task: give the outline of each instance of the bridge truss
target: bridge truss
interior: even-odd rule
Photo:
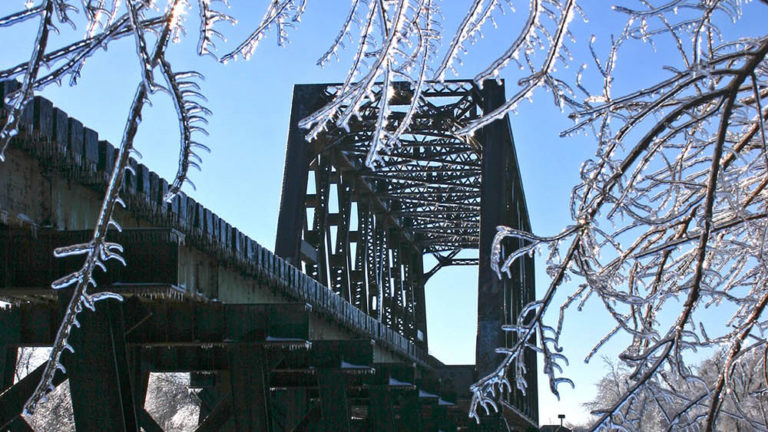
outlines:
[[[479,373],[489,373],[500,360],[495,347],[508,346],[515,341],[500,330],[502,325],[515,322],[523,306],[534,299],[533,260],[529,256],[515,264],[510,279],[499,280],[489,267],[491,244],[498,224],[531,231],[508,118],[498,120],[471,137],[459,137],[455,132],[504,102],[504,85],[490,80],[480,89],[473,81],[429,82],[421,93],[409,128],[392,150],[380,156],[373,168],[365,164],[376,127],[382,87],[374,87],[374,100],[366,102],[344,128],[333,126],[309,141],[298,122],[333,99],[341,85],[301,85],[295,86],[275,252],[364,311],[422,347],[427,348],[424,285],[442,267],[454,265],[479,265],[477,364]],[[398,129],[415,94],[407,83],[398,83],[389,101],[388,130]],[[508,396],[508,405],[530,419],[537,416],[536,391],[529,391],[526,397],[518,391]],[[536,389],[535,355],[527,356],[529,388]],[[436,264],[430,269],[424,269],[424,255],[432,255]]]

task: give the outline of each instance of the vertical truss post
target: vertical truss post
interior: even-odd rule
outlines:
[[[110,299],[100,303],[95,312],[85,311],[78,318],[82,324],[81,328],[73,332],[69,341],[75,350],[75,355],[64,355],[62,359],[66,368],[69,379],[76,429],[84,431],[138,431],[137,412],[131,388],[130,370],[127,361],[123,322],[120,305]],[[69,295],[62,294],[59,301],[68,301]]]
[[[423,255],[420,253],[415,253],[413,257],[413,263],[411,267],[413,273],[413,289],[415,325],[415,334],[414,339],[418,345],[427,350],[428,345],[427,328],[425,298],[425,280],[423,272]],[[421,339],[418,337],[421,331]]]
[[[378,432],[395,432],[394,421],[394,414],[392,400],[392,396],[387,386],[376,385],[369,387],[369,419],[371,430]]]
[[[340,370],[326,369],[320,369],[317,373],[321,403],[322,423],[326,432],[350,432],[351,428],[349,402],[347,392],[346,376]]]
[[[308,232],[307,239],[311,246],[315,249],[317,259],[309,272],[310,275],[327,287],[332,288],[329,284],[329,269],[327,264],[329,256],[331,252],[330,240],[331,234],[328,224],[328,216],[330,196],[330,174],[331,166],[325,155],[319,155],[314,158],[315,195],[315,205],[311,231]]]
[[[351,274],[352,286],[352,302],[357,308],[370,315],[372,311],[370,307],[371,302],[367,287],[365,266],[366,262],[366,251],[365,244],[366,240],[365,221],[366,210],[363,203],[358,202],[356,206],[358,211],[350,216],[357,218],[358,223],[357,230],[353,239],[355,242],[354,265],[354,269]]]
[[[412,390],[403,393],[400,402],[400,421],[397,429],[404,432],[423,432],[422,417],[422,409],[419,397],[418,390]]]
[[[237,345],[230,348],[229,353],[230,379],[231,383],[232,401],[236,430],[246,432],[250,431],[269,432],[272,428],[269,409],[269,394],[267,358],[263,346],[251,345]]]
[[[505,117],[483,128],[477,135],[483,146],[482,167],[478,292],[478,329],[476,349],[476,366],[480,376],[487,375],[495,369],[503,357],[495,352],[496,347],[509,347],[517,342],[516,336],[502,331],[502,325],[516,322],[525,304],[534,300],[533,258],[526,255],[511,265],[510,276],[499,279],[490,268],[491,248],[497,226],[504,225],[523,231],[531,230],[511,133],[508,122]],[[484,113],[494,109],[504,102],[504,86],[493,81],[486,81],[482,90],[482,106]],[[537,418],[536,392],[528,392],[525,396],[516,388],[506,400],[531,418]],[[525,352],[526,379],[532,389],[536,387],[536,354]],[[524,246],[520,239],[507,239],[501,248],[517,249]],[[490,425],[494,420],[488,419]]]
[[[496,368],[502,357],[494,349],[505,345],[504,333],[500,328],[506,323],[505,280],[500,280],[493,272],[490,265],[491,246],[496,233],[496,227],[506,223],[505,214],[507,210],[506,189],[511,186],[509,176],[505,169],[512,143],[505,127],[506,117],[495,121],[480,130],[477,137],[482,145],[482,170],[480,216],[479,265],[478,274],[478,322],[476,346],[476,366],[480,376],[485,376]],[[485,82],[481,94],[483,112],[489,112],[504,103],[504,86],[490,80]]]
[[[382,317],[381,321],[391,328],[394,328],[393,321],[393,302],[391,276],[391,270],[390,253],[391,249],[390,234],[389,230],[381,224],[377,224],[377,232],[379,239],[377,242],[377,251],[378,261],[377,266],[378,276],[380,281],[379,290],[382,306]]]
[[[351,259],[348,246],[350,242],[349,230],[351,206],[351,194],[348,186],[342,180],[342,173],[336,171],[336,175],[338,179],[336,186],[338,198],[338,213],[334,215],[334,220],[330,221],[336,228],[336,238],[335,244],[329,246],[329,261],[331,268],[331,282],[333,291],[349,301],[352,299],[352,293],[350,281]]]
[[[401,259],[401,245],[396,230],[389,230],[389,251],[392,259],[388,267],[390,275],[390,279],[395,285],[391,288],[394,297],[390,299],[390,307],[392,311],[392,317],[389,326],[400,334],[405,335],[404,320],[405,305],[403,298],[403,285]]]
[[[308,166],[314,155],[312,147],[305,139],[305,131],[299,128],[298,122],[322,106],[324,102],[323,91],[324,85],[305,86],[294,87],[290,125],[285,160],[285,164],[276,238],[275,254],[285,259],[293,265],[300,266],[301,236],[305,218],[305,197],[308,175]]]
[[[143,362],[143,357],[141,354],[142,348],[137,346],[130,349],[131,379],[131,387],[133,390],[134,403],[138,409],[143,409],[148,388],[150,374],[149,370]],[[144,424],[140,415],[139,422]]]

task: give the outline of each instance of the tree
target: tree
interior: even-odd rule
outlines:
[[[192,430],[196,429],[200,406],[200,401],[195,393],[189,389],[189,374],[175,373],[153,373],[150,377],[146,402],[147,411],[165,431],[179,431]]]
[[[642,2],[636,8],[614,7],[629,18],[623,32],[614,40],[607,60],[594,59],[603,80],[602,90],[591,94],[577,79],[576,88],[585,98],[562,97],[576,123],[567,133],[586,130],[595,138],[596,156],[582,165],[581,182],[573,190],[571,205],[572,225],[553,237],[539,237],[501,227],[494,250],[501,273],[520,255],[546,245],[550,249],[548,270],[553,280],[541,300],[528,306],[533,316],[507,329],[518,334],[521,342],[509,350],[505,364],[517,364],[523,344],[542,352],[553,391],[559,381],[560,363],[565,360],[557,345],[566,310],[595,295],[614,319],[616,325],[600,341],[593,352],[620,333],[630,341],[618,358],[631,370],[631,383],[602,415],[593,428],[627,428],[616,418],[620,411],[644,406],[643,394],[652,394],[672,377],[689,382],[699,379],[686,361],[691,352],[704,347],[721,347],[726,353],[711,391],[668,415],[674,420],[685,419],[707,431],[715,428],[727,394],[732,392],[734,369],[741,352],[764,347],[762,314],[766,304],[764,251],[766,154],[765,111],[768,36],[726,39],[720,28],[724,19],[739,21],[743,4],[737,1],[673,1],[662,4]],[[680,59],[677,65],[666,65],[668,73],[655,84],[618,97],[613,94],[615,64],[625,46],[638,39],[676,48]],[[563,305],[557,324],[545,326],[543,315],[571,275],[579,284]],[[735,311],[725,326],[707,324],[705,309],[711,307]],[[501,243],[509,237],[527,240],[527,247],[501,257]],[[504,384],[502,374],[481,380],[484,390]],[[664,397],[677,398],[673,391]],[[694,414],[703,407],[705,415]]]
[[[747,7],[751,13],[765,14],[768,1],[716,0],[624,1],[613,9],[627,23],[604,54],[591,41],[588,46],[596,75],[580,69],[573,79],[557,69],[558,64],[568,64],[576,43],[569,29],[573,17],[580,14],[579,0],[532,0],[510,46],[474,78],[478,84],[510,72],[509,63],[520,66],[518,88],[505,104],[454,133],[467,135],[519,106],[520,102],[545,89],[576,123],[563,134],[586,133],[595,140],[595,158],[585,161],[570,204],[573,224],[554,236],[544,237],[500,227],[493,252],[500,277],[516,258],[548,246],[551,284],[540,299],[528,306],[517,323],[504,329],[517,334],[516,346],[501,349],[506,358],[496,371],[475,384],[471,415],[477,417],[478,406],[492,411],[496,395],[512,387],[507,370],[521,371],[524,350],[533,349],[542,355],[552,391],[569,380],[561,375],[565,357],[558,346],[565,312],[592,296],[601,301],[616,323],[595,348],[622,333],[630,340],[620,357],[635,378],[594,427],[618,427],[615,414],[639,402],[641,395],[673,376],[688,382],[698,378],[685,359],[695,348],[720,346],[726,354],[711,391],[673,414],[673,418],[689,418],[708,431],[714,429],[741,353],[764,346],[762,313],[767,302],[764,253],[767,158],[765,133],[768,36],[747,34],[737,25]],[[183,37],[181,15],[190,6],[187,0],[171,0],[157,7],[145,0],[82,0],[42,0],[0,20],[0,27],[10,27],[30,19],[39,19],[37,42],[28,62],[0,72],[0,79],[21,77],[21,88],[8,99],[9,116],[0,133],[0,155],[15,132],[22,109],[36,91],[69,76],[73,84],[88,58],[117,38],[133,38],[141,72],[115,166],[91,242],[58,249],[56,256],[84,255],[82,269],[51,284],[53,288],[76,287],[42,381],[26,408],[31,411],[49,387],[68,337],[84,306],[93,309],[97,300],[120,297],[110,293],[91,294],[92,272],[109,259],[121,261],[121,246],[105,240],[109,226],[120,227],[112,217],[145,102],[164,90],[177,110],[181,138],[179,166],[168,200],[188,181],[186,172],[200,162],[195,152],[206,147],[196,141],[208,111],[201,105],[196,73],[175,71],[166,56],[171,39]],[[366,101],[376,107],[379,118],[366,163],[373,167],[407,130],[416,102],[398,125],[387,122],[391,113],[387,96],[395,79],[410,82],[417,100],[425,79],[441,79],[510,1],[473,0],[438,62],[440,34],[438,3],[432,0],[353,0],[341,29],[319,64],[335,55],[346,39],[358,38],[348,75],[334,101],[302,121],[311,137],[330,125],[344,127]],[[659,65],[662,74],[657,82],[616,95],[616,64],[622,53],[641,40],[678,53],[675,63]],[[249,57],[270,28],[276,30],[280,45],[305,10],[306,0],[272,0],[256,29],[233,50],[217,55],[222,62]],[[214,54],[220,24],[234,21],[214,1],[198,0],[198,54]],[[87,29],[85,38],[54,50],[46,45],[55,20]],[[725,307],[736,309],[727,327],[707,328],[700,317],[704,306]],[[556,291],[571,291],[555,325],[548,325],[545,314],[553,305]],[[502,246],[513,239],[524,239],[522,250]],[[521,372],[511,379],[519,389],[526,389]],[[70,18],[74,3],[82,4],[82,16]],[[41,65],[50,66],[50,72],[42,76]],[[693,415],[702,408],[707,415]]]
[[[189,390],[189,375],[177,373],[151,373],[149,379],[145,406],[147,411],[166,432],[190,430],[195,428],[199,412],[200,402],[195,393]],[[69,384],[66,380],[52,392],[47,395],[48,401],[40,406],[33,415],[27,416],[26,420],[35,431],[50,432],[75,431],[75,424],[72,403],[69,393]],[[49,356],[49,349],[43,348],[20,348],[18,355],[15,373],[16,382],[21,380]]]
[[[671,374],[661,385],[649,386],[641,391],[632,403],[625,404],[617,411],[613,413],[616,422],[628,429],[640,431],[655,431],[673,428],[683,429],[693,427],[697,422],[696,418],[708,415],[704,407],[689,408],[715,388],[727,353],[720,351],[703,361],[695,367],[696,381],[685,381]],[[744,353],[735,363],[733,367],[731,391],[723,397],[722,416],[718,422],[718,429],[732,431],[765,430],[765,396],[766,386],[764,374],[765,370],[765,359],[764,352],[753,350]],[[595,398],[585,406],[596,415],[601,415],[607,407],[615,405],[633,382],[630,369],[605,358],[609,373],[600,380]],[[686,413],[680,416],[674,416],[678,413]]]
[[[49,402],[43,405],[33,415],[26,418],[29,425],[36,431],[70,431],[75,429],[74,420],[68,382],[64,382],[46,396]],[[49,350],[45,348],[31,348],[25,347],[19,349],[15,371],[15,380],[19,381],[43,362],[49,355]]]

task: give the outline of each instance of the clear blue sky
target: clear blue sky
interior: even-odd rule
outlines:
[[[214,152],[203,156],[203,171],[190,174],[198,190],[186,192],[260,243],[273,249],[276,228],[292,89],[295,83],[337,82],[344,79],[350,52],[343,52],[341,63],[333,61],[323,70],[314,65],[335,36],[347,10],[348,1],[327,2],[311,1],[300,25],[291,31],[288,48],[276,47],[274,33],[261,43],[251,60],[222,65],[209,58],[195,57],[197,17],[188,17],[190,38],[170,48],[170,57],[177,70],[194,69],[207,76],[202,88],[213,113],[205,142]],[[595,151],[589,140],[583,136],[560,140],[558,133],[572,124],[552,103],[551,95],[538,91],[534,103],[525,103],[510,117],[534,232],[545,235],[557,233],[569,223],[568,203],[571,187],[577,183],[580,164]],[[139,74],[131,37],[112,44],[107,52],[99,52],[88,61],[78,87],[55,87],[43,92],[53,103],[98,132],[101,138],[118,144]],[[446,363],[473,363],[476,316],[476,271],[465,268],[448,268],[438,273],[427,286],[427,305],[430,352]],[[559,404],[548,392],[544,377],[540,378],[541,423],[558,423],[557,414],[565,413],[570,421],[582,421],[588,417],[581,404],[594,396],[594,384],[605,371],[599,357],[586,366],[582,360],[610,325],[600,305],[591,301],[582,313],[571,312],[561,340],[572,365],[565,373],[577,383],[575,391],[561,386],[562,400]],[[144,158],[142,162],[170,180],[177,167],[178,143],[176,119],[169,98],[158,94],[145,112],[136,142]],[[515,35],[507,26],[520,20],[520,13],[499,18],[502,30],[489,29],[459,70],[462,78],[470,78],[506,47]],[[577,43],[582,44],[593,33],[598,34],[597,47],[606,49],[609,31],[621,29],[615,14],[609,11],[610,1],[590,2],[589,23],[574,21]],[[24,26],[0,29],[0,68],[28,60],[37,23],[29,23]],[[228,33],[231,46],[257,23],[267,2],[234,1],[231,11],[241,22]],[[663,49],[655,52],[647,45],[640,45],[622,66],[626,80],[616,83],[619,89],[635,87],[646,76],[633,70],[641,67],[644,58],[667,55]],[[443,1],[446,36],[449,40],[468,1],[457,2]],[[563,73],[572,78],[580,64],[588,61],[584,49],[576,49],[574,65]],[[541,293],[548,283],[541,256],[537,263],[537,285]],[[23,7],[23,1],[2,1],[0,14]],[[514,71],[501,74],[507,81],[507,93],[512,94],[517,79]],[[62,26],[62,35],[54,38],[52,43],[81,34]],[[755,13],[747,25],[761,29]],[[603,353],[615,353],[619,345],[612,342]]]

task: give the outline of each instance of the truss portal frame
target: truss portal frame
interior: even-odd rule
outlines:
[[[489,372],[500,360],[494,349],[515,343],[500,327],[515,322],[523,305],[534,299],[533,259],[527,256],[513,267],[511,278],[500,280],[490,269],[490,248],[498,224],[529,231],[530,225],[508,118],[499,119],[468,137],[458,137],[457,132],[473,120],[504,103],[504,83],[488,80],[481,89],[472,81],[426,82],[407,132],[400,137],[400,143],[369,168],[365,163],[377,122],[382,86],[373,87],[373,101],[366,101],[345,127],[329,127],[311,140],[298,125],[301,120],[333,100],[342,84],[296,85],[294,91],[275,252],[365,312],[425,349],[427,341],[424,289],[426,281],[442,267],[453,265],[479,265],[478,304],[477,370],[482,374]],[[394,131],[402,122],[415,93],[409,83],[397,83],[388,95],[391,112],[387,119],[387,130]],[[523,417],[537,418],[536,391],[515,392],[507,400]],[[536,358],[532,355],[528,360],[529,389],[536,387]],[[431,270],[424,270],[424,254],[434,255],[437,263]]]

